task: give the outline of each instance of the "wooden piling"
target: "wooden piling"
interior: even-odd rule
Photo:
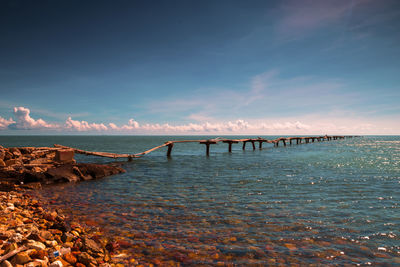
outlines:
[[[168,146],[167,155],[167,157],[171,157],[172,149],[174,145],[174,143],[170,143],[166,146]]]
[[[217,144],[217,142],[213,140],[208,140],[199,142],[201,144],[205,144],[206,146],[206,156],[210,156],[209,155],[210,144]]]
[[[254,140],[250,140],[250,141],[252,144],[253,150],[255,150],[256,149]]]
[[[232,150],[232,144],[234,143],[238,143],[238,141],[230,140],[225,140],[221,142],[226,143],[228,143],[228,150],[231,154]]]

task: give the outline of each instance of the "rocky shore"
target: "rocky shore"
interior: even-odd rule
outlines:
[[[29,267],[40,266],[50,266],[54,267],[67,266],[83,267],[88,266],[130,266],[127,256],[118,252],[118,243],[108,239],[98,229],[84,226],[77,222],[68,222],[60,210],[48,210],[44,203],[34,198],[31,190],[41,189],[41,185],[64,182],[75,182],[86,180],[96,179],[123,172],[125,170],[114,164],[107,165],[103,164],[75,163],[73,151],[59,148],[39,147],[4,148],[0,145],[0,267],[19,266]]]
[[[100,164],[78,163],[74,160],[74,151],[66,149],[43,147],[26,147],[16,148],[18,147],[6,148],[0,146],[0,188],[10,186],[13,184],[33,184],[29,187],[36,187],[40,184],[47,184],[65,182],[76,182],[84,180],[98,179],[107,176],[123,172],[125,171],[116,164]]]
[[[33,198],[28,191],[21,189],[17,186],[16,191],[4,192],[0,192],[0,267],[19,266],[29,267],[38,266],[50,266],[54,267],[65,266],[75,266],[79,267],[90,266],[126,266],[130,264],[124,260],[124,256],[117,251],[118,243],[107,239],[98,229],[91,229],[83,226],[76,222],[68,223],[65,217],[60,210],[48,210],[37,200]]]

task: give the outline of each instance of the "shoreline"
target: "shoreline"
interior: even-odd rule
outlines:
[[[17,188],[8,192],[0,191],[0,266],[15,266],[18,264],[29,267],[34,266],[75,266],[79,267],[88,266],[117,267],[129,265],[128,255],[121,253],[118,249],[118,242],[108,238],[98,228],[94,227],[89,228],[78,221],[68,222],[62,210],[52,210],[45,206],[49,203],[44,203],[38,199],[29,190]]]

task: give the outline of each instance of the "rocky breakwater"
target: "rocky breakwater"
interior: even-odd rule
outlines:
[[[63,266],[90,267],[94,266],[113,267],[125,266],[129,264],[124,262],[115,248],[115,243],[109,241],[96,229],[85,228],[77,223],[68,223],[60,211],[50,211],[43,208],[41,204],[31,196],[23,189],[18,189],[18,191],[0,192],[0,267],[16,266],[27,267],[44,266],[59,267]]]
[[[22,185],[30,184],[28,187],[40,186],[40,184],[48,184],[62,182],[77,182],[83,180],[87,180],[96,179],[123,172],[125,171],[115,164],[110,164],[106,165],[102,164],[77,163],[74,159],[74,151],[69,149],[54,148],[46,147],[19,147],[5,148],[0,145],[0,187],[11,187],[16,184]]]

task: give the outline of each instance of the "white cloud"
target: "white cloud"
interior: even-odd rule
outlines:
[[[57,125],[48,123],[46,122],[42,119],[38,119],[36,120],[31,117],[30,116],[30,111],[28,108],[22,107],[14,107],[14,115],[16,118],[16,122],[8,125],[9,128],[14,129],[21,129],[25,130],[36,129],[42,129],[57,128]]]
[[[0,130],[2,130],[7,129],[9,125],[15,123],[15,121],[13,121],[10,117],[8,120],[4,118],[0,117]]]
[[[131,134],[192,134],[221,135],[228,134],[233,135],[237,134],[250,135],[309,135],[332,134],[350,135],[375,134],[400,134],[400,125],[396,122],[400,120],[399,116],[393,116],[385,118],[380,117],[374,119],[357,117],[344,110],[337,110],[333,113],[316,114],[291,117],[279,117],[274,119],[268,118],[254,120],[240,119],[232,121],[223,121],[212,118],[208,121],[190,122],[182,124],[173,125],[168,123],[161,124],[155,123],[154,124],[146,123],[141,124],[134,119],[130,119],[126,124],[119,126],[111,121],[107,126],[103,123],[92,123],[85,121],[74,120],[70,117],[66,120],[65,124],[50,124],[41,119],[36,120],[30,117],[30,112],[28,108],[20,107],[16,107],[14,110],[15,121],[11,118],[7,120],[0,116],[0,130],[30,129],[45,130],[51,130],[75,132],[93,132]]]
[[[85,131],[104,131],[108,130],[107,126],[105,126],[102,122],[101,124],[93,123],[89,123],[86,121],[80,121],[74,120],[70,117],[66,120],[65,127],[68,130]]]

